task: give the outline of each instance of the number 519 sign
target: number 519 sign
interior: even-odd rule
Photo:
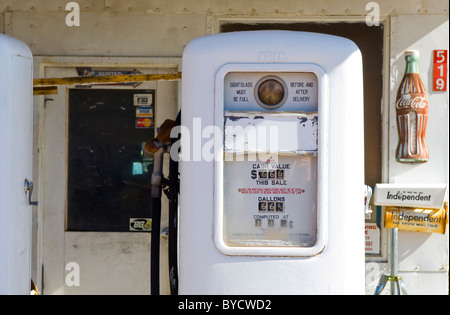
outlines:
[[[434,50],[433,55],[433,91],[447,91],[447,50]]]

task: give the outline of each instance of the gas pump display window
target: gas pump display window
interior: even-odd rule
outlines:
[[[248,162],[226,161],[224,167],[224,241],[227,246],[259,246],[310,247],[315,244],[317,232],[317,157],[312,155],[302,157],[286,156],[278,157],[278,161],[274,162],[269,159],[265,162],[258,161]]]
[[[323,249],[323,218],[319,206],[319,136],[319,78],[316,71],[296,71],[286,66],[289,71],[230,71],[223,74],[223,89],[224,161],[222,165],[220,198],[221,202],[217,224],[217,233],[216,244],[222,253],[229,254],[302,255],[311,255]],[[267,67],[278,68],[279,64]],[[307,69],[317,69],[308,66]]]

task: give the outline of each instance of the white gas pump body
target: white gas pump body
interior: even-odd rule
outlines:
[[[217,34],[195,39],[186,46],[183,56],[182,81],[182,125],[189,133],[182,134],[180,175],[179,294],[364,294],[364,164],[362,62],[358,47],[348,39],[316,33],[281,31],[257,31]],[[261,104],[260,86],[274,79],[284,92],[279,105]],[[250,141],[240,133],[247,125],[269,129],[268,139],[276,134],[276,150],[265,143]],[[267,174],[280,175],[281,181],[254,180]],[[213,161],[204,157],[213,143],[216,149]],[[252,154],[260,155],[268,160],[250,161]],[[269,167],[259,174],[259,168]],[[214,128],[215,138],[210,137]]]
[[[32,68],[33,62],[32,55],[29,49],[23,42],[0,33],[0,294],[30,294],[30,267],[31,207],[28,203],[27,194],[24,189],[25,179],[31,180],[32,136],[32,121],[33,81]]]

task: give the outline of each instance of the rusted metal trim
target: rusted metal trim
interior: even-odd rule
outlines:
[[[97,84],[120,83],[142,82],[147,81],[157,81],[164,80],[168,81],[173,80],[181,80],[181,72],[176,73],[159,74],[129,75],[99,76],[76,77],[58,78],[51,78],[35,79],[33,80],[34,90],[34,95],[38,95],[57,94],[57,86],[64,85],[93,85]]]
[[[33,90],[33,95],[54,95],[58,93],[57,86],[46,86],[44,87],[35,87]]]

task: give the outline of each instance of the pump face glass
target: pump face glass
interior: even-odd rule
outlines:
[[[318,232],[317,194],[318,146],[318,80],[316,74],[308,72],[229,72],[224,79],[224,152],[223,175],[223,243],[229,247],[312,247],[316,244]]]
[[[279,78],[275,76],[270,76],[262,78],[256,85],[255,92],[255,98],[259,105],[266,109],[274,109],[278,108],[283,105],[287,98],[287,91],[286,84]]]
[[[226,161],[224,167],[224,209],[226,213],[224,223],[224,242],[229,246],[258,246],[309,247],[315,245],[317,232],[317,217],[316,213],[317,187],[316,175],[317,167],[317,156],[296,157],[280,156],[277,162],[257,161],[250,162]]]

